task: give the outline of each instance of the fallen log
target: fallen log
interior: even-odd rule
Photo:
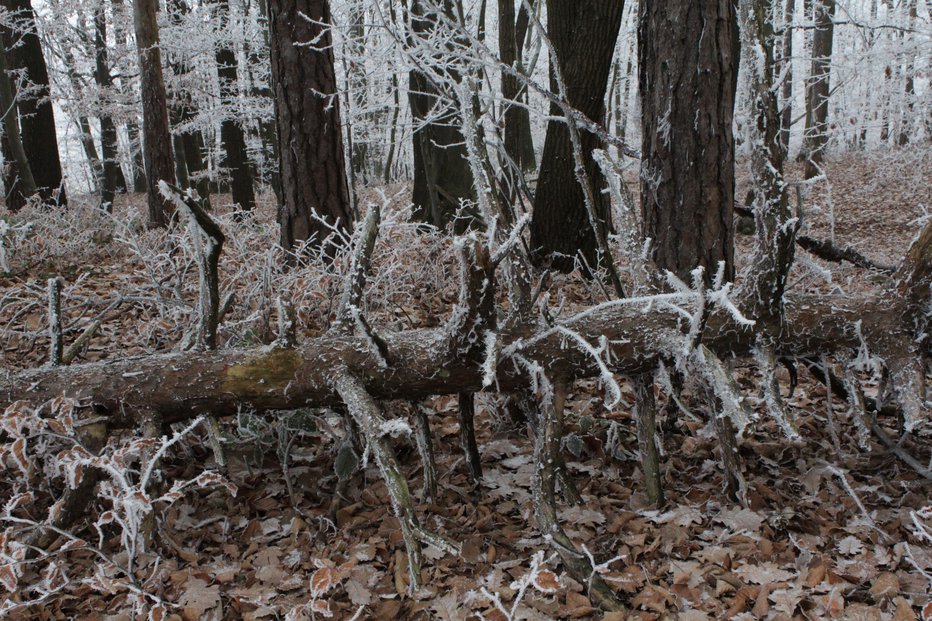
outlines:
[[[139,412],[159,411],[165,423],[180,421],[207,412],[217,416],[233,415],[242,407],[260,410],[283,410],[341,404],[334,382],[334,368],[349,368],[375,399],[419,399],[430,395],[477,391],[483,388],[482,361],[450,357],[446,332],[440,328],[380,333],[388,359],[387,367],[364,336],[333,334],[307,340],[293,348],[271,346],[251,349],[157,354],[61,367],[38,368],[0,377],[0,409],[21,400],[38,404],[60,396],[76,399],[110,417],[110,428],[134,426]],[[625,300],[606,303],[583,311],[554,328],[525,324],[509,329],[499,336],[504,348],[540,364],[547,374],[575,379],[600,375],[602,369],[595,359],[564,334],[568,329],[592,344],[608,339],[607,364],[613,373],[632,374],[651,369],[669,341],[689,328],[683,313],[659,304],[675,295],[655,297],[651,302]],[[800,296],[787,299],[785,320],[760,321],[752,328],[737,323],[728,313],[718,311],[710,315],[703,342],[721,357],[750,356],[760,335],[771,337],[777,355],[795,357],[857,350],[864,342],[897,333],[910,338],[910,327],[902,324],[902,311],[887,302],[838,296]],[[505,359],[494,374],[498,391],[511,391],[527,386],[527,376]]]

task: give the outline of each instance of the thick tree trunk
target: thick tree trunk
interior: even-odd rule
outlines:
[[[271,0],[268,6],[270,15],[272,80],[275,97],[283,203],[280,210],[281,244],[287,250],[308,241],[319,248],[332,231],[318,219],[346,230],[353,222],[345,169],[345,160],[330,30],[319,25],[332,23],[328,0]]]
[[[580,127],[572,131],[561,107],[552,103],[550,113],[557,118],[549,122],[542,156],[530,230],[532,252],[537,263],[548,264],[562,271],[570,271],[583,260],[585,270],[593,269],[601,262],[596,229],[610,227],[609,199],[603,192],[605,182],[599,167],[592,158],[592,151],[604,147],[603,141],[595,134]],[[605,120],[605,100],[612,60],[624,6],[624,0],[547,0],[547,29],[564,82],[566,102],[592,122],[601,125]],[[561,91],[555,72],[551,70],[551,88],[556,94]],[[578,132],[580,154],[575,154],[571,131]],[[595,204],[587,206],[588,193]],[[583,179],[591,187],[587,190],[582,187]],[[603,224],[593,223],[593,217],[600,219]],[[577,155],[585,166],[580,170]]]
[[[455,232],[462,233],[476,218],[475,212],[467,212],[454,221],[463,201],[475,201],[474,179],[467,158],[467,148],[463,134],[461,111],[451,83],[463,79],[456,66],[436,66],[436,55],[415,48],[415,54],[421,58],[421,66],[411,71],[409,77],[409,101],[415,124],[413,139],[414,182],[412,200],[414,207],[414,218],[442,228],[453,222]],[[437,46],[435,41],[428,42],[434,32],[442,28],[424,0],[413,0],[409,16],[411,28],[408,45],[413,48],[423,41],[422,45]],[[429,6],[441,8],[446,18],[454,22],[458,21],[452,0],[434,0]]]
[[[831,61],[836,0],[817,0],[814,9],[815,30],[813,36],[811,71],[807,93],[806,126],[803,151],[806,163],[805,170],[805,178],[809,179],[819,175],[824,161],[824,152],[828,138],[828,126],[827,122],[829,105]]]
[[[221,123],[221,140],[224,152],[222,166],[230,172],[232,199],[240,210],[251,211],[255,208],[255,193],[252,169],[247,157],[245,137],[242,129],[236,120],[225,115]],[[220,85],[221,103],[230,106],[238,94],[237,61],[235,51],[227,39],[223,38],[215,51],[215,57]],[[217,0],[215,18],[218,23],[218,30],[225,36],[229,18],[229,0]]]
[[[739,37],[735,4],[732,0],[642,0],[639,13],[639,79],[642,116],[641,209],[645,237],[653,240],[651,256],[659,268],[670,270],[686,282],[691,282],[690,273],[698,264],[706,267],[705,278],[710,282],[720,261],[725,263],[725,280],[734,279],[734,230],[733,219],[734,191],[734,141],[732,128],[739,56]]]
[[[23,69],[30,86],[30,93],[19,93],[18,105],[23,146],[32,169],[36,184],[43,201],[63,206],[67,203],[65,191],[62,181],[62,173],[55,122],[50,91],[49,75],[37,30],[36,17],[30,0],[2,0],[1,4],[17,22],[14,33],[5,29],[3,40],[9,50],[9,64],[11,69]],[[10,48],[11,41],[18,41],[20,45]]]
[[[175,184],[175,174],[165,86],[163,77],[157,20],[158,0],[134,0],[134,21],[139,60],[142,94],[145,168],[147,181],[147,197],[150,227],[166,226],[173,211],[172,205],[159,194],[159,181]]]

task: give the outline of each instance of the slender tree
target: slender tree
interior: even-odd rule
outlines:
[[[23,147],[32,169],[38,191],[43,201],[64,206],[67,202],[65,189],[62,183],[62,173],[48,71],[37,28],[36,15],[30,0],[1,0],[0,5],[8,11],[16,25],[13,29],[3,28],[3,42],[8,48],[10,69],[22,71],[25,88],[18,92],[18,108]]]
[[[232,200],[241,210],[252,211],[255,207],[255,193],[252,168],[248,160],[244,133],[236,119],[229,114],[225,114],[221,123],[221,140],[224,153],[221,165],[230,172]],[[235,51],[226,31],[229,27],[229,0],[217,0],[215,4],[215,18],[221,37],[215,52],[215,57],[220,85],[221,102],[225,105],[231,105],[238,92],[237,60]]]
[[[36,194],[37,190],[31,167],[22,142],[19,126],[17,105],[11,81],[7,72],[6,47],[0,44],[0,108],[3,114],[3,124],[2,153],[4,161],[4,170],[3,179],[6,191],[6,206],[11,211],[17,211],[24,206],[27,199]]]
[[[178,50],[171,54],[171,66],[179,86],[171,94],[170,115],[172,123],[177,128],[173,133],[174,138],[176,175],[181,185],[195,189],[203,204],[209,208],[210,185],[204,153],[205,147],[202,133],[192,125],[196,117],[196,105],[192,99],[190,81],[194,72],[191,60],[185,50]],[[190,10],[186,0],[168,0],[169,22],[176,26],[181,25]]]
[[[639,10],[639,81],[642,115],[641,210],[645,237],[652,239],[651,256],[659,268],[668,269],[689,283],[691,270],[700,265],[706,267],[706,280],[711,280],[720,261],[725,263],[725,277],[731,279],[734,274],[734,152],[733,119],[740,45],[735,4],[732,0],[642,0]]]
[[[453,221],[455,232],[462,232],[474,221],[475,213],[467,213],[456,220],[457,214],[464,201],[475,200],[473,177],[467,158],[467,149],[462,131],[462,120],[453,85],[462,79],[462,71],[453,63],[437,63],[437,56],[443,53],[432,49],[437,40],[450,36],[446,33],[435,36],[444,29],[441,18],[454,22],[458,21],[453,0],[413,0],[409,14],[410,30],[408,43],[411,49],[419,48],[427,54],[420,54],[421,62],[409,75],[409,102],[416,125],[413,134],[414,184],[413,190],[414,218],[443,228]],[[449,40],[439,45],[447,45],[449,53],[456,44]]]
[[[563,109],[555,103],[551,105],[551,120],[548,127],[541,161],[533,215],[530,227],[532,248],[536,261],[564,271],[573,270],[581,256],[588,268],[594,268],[599,262],[597,230],[605,231],[610,225],[609,201],[603,191],[605,183],[600,169],[591,156],[592,152],[605,146],[600,136],[586,127],[577,127],[580,154],[575,152],[574,141],[569,124],[577,121],[565,117]],[[560,75],[551,69],[551,89],[591,122],[601,126],[605,120],[608,80],[624,7],[624,0],[547,0],[547,31],[553,48],[552,61],[558,63]],[[579,157],[584,161],[584,170],[576,166]]]
[[[501,78],[502,82],[502,97],[504,101],[504,141],[506,153],[523,171],[532,171],[536,166],[535,153],[531,132],[530,115],[527,106],[527,90],[513,74],[503,70]],[[499,0],[498,28],[499,40],[499,52],[502,63],[523,73],[523,49],[529,18],[526,5],[522,1],[516,18],[514,0]]]
[[[785,9],[783,15],[783,25],[784,31],[781,52],[781,66],[784,72],[782,89],[781,128],[780,140],[784,151],[788,153],[792,121],[793,101],[793,20],[795,13],[795,0],[786,0]]]
[[[103,169],[101,184],[101,206],[111,212],[115,194],[119,186],[125,189],[126,183],[119,161],[117,127],[104,101],[112,87],[112,78],[109,65],[107,45],[107,17],[105,9],[105,2],[101,0],[95,10],[94,17],[95,80],[101,97],[99,118],[101,138],[101,153]]]
[[[815,29],[813,35],[811,68],[806,100],[806,125],[802,155],[805,160],[805,178],[809,179],[818,176],[821,172],[824,159],[824,152],[828,138],[828,117],[830,86],[831,60],[834,36],[834,18],[836,4],[835,0],[815,0],[814,9]]]
[[[147,195],[150,226],[166,226],[172,211],[171,205],[159,194],[159,181],[175,184],[175,174],[168,114],[166,93],[162,70],[157,19],[158,0],[134,0],[134,21],[139,61],[143,111],[145,168],[147,180]]]
[[[270,22],[272,75],[278,133],[279,157],[283,199],[279,214],[282,247],[289,250],[306,241],[320,246],[331,233],[330,226],[346,229],[353,222],[346,173],[331,33],[327,24],[332,23],[328,0],[270,0],[268,5]]]

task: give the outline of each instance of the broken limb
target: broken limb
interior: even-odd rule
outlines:
[[[409,577],[409,586],[413,591],[421,586],[420,572],[423,559],[421,543],[433,545],[445,551],[458,551],[459,546],[434,533],[429,532],[420,525],[416,515],[407,480],[402,472],[394,452],[387,437],[386,422],[379,406],[356,377],[344,368],[337,371],[333,381],[336,390],[344,402],[350,414],[358,425],[385,481],[393,511],[401,527],[408,557]]]

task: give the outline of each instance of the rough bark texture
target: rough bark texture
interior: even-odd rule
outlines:
[[[225,117],[221,123],[221,140],[224,151],[222,166],[228,170],[230,175],[232,199],[242,210],[251,211],[255,208],[255,193],[252,169],[248,160],[244,132],[235,119]],[[226,104],[237,96],[237,61],[235,51],[224,39],[216,49],[215,54],[222,102]],[[218,29],[224,33],[229,17],[229,0],[217,0],[215,18],[218,22]]]
[[[107,19],[102,2],[94,12],[95,80],[100,92],[100,108],[102,112],[99,118],[101,133],[101,154],[103,167],[100,190],[102,207],[111,212],[116,189],[121,182],[125,189],[125,184],[119,162],[117,129],[112,117],[105,112],[105,98],[113,84],[109,66],[107,46]]]
[[[441,227],[449,225],[454,219],[461,206],[461,201],[474,201],[475,195],[472,172],[468,163],[466,142],[461,129],[462,123],[457,104],[456,95],[448,82],[459,82],[461,76],[455,68],[428,66],[423,62],[421,67],[410,72],[409,81],[409,102],[415,122],[413,137],[414,182],[412,200],[414,207],[414,218]],[[424,0],[413,0],[410,13],[411,31],[408,44],[414,47],[420,39],[429,40],[433,31],[439,28],[437,15],[429,10]],[[440,7],[448,20],[457,21],[452,0],[438,0],[435,4]],[[475,214],[469,211],[454,223],[454,230],[460,234],[472,223]],[[429,62],[436,63],[437,59],[430,56]]]
[[[332,23],[328,0],[271,0],[268,4],[271,35],[272,80],[275,97],[283,204],[280,208],[281,244],[287,249],[311,239],[319,246],[331,232],[314,215],[344,229],[352,224],[344,154],[331,33],[317,23]]]
[[[786,0],[783,18],[783,25],[784,31],[781,52],[781,65],[784,69],[782,90],[781,127],[781,142],[784,152],[788,153],[791,127],[792,123],[793,99],[793,20],[795,13],[795,0]]]
[[[0,408],[20,399],[39,403],[63,394],[96,405],[111,416],[113,427],[132,425],[135,410],[158,410],[167,424],[207,411],[218,416],[235,414],[243,405],[261,409],[285,409],[341,403],[333,388],[333,370],[342,367],[352,370],[375,398],[421,399],[430,395],[480,391],[483,384],[482,360],[451,358],[445,329],[421,329],[395,333],[381,332],[389,364],[386,368],[373,352],[366,337],[333,335],[310,339],[294,349],[264,347],[259,349],[153,355],[49,369],[41,368],[0,378]],[[758,322],[753,331],[736,325],[729,317],[716,312],[709,319],[703,343],[722,357],[749,355],[761,334],[773,336],[776,356],[797,356],[855,351],[862,343],[857,324],[867,339],[877,339],[886,334],[908,336],[913,328],[902,325],[903,311],[891,305],[889,300],[863,301],[837,296],[801,296],[789,299],[785,325],[774,319]],[[667,335],[681,330],[682,315],[656,306],[646,315],[642,305],[607,304],[563,324],[595,344],[603,335],[609,340],[613,371],[629,375],[654,368],[658,356],[657,345]],[[549,376],[565,376],[568,380],[599,375],[600,370],[587,353],[566,345],[566,336],[558,330],[541,331],[533,325],[519,325],[501,335],[503,344],[525,339],[519,354],[540,363]],[[509,363],[499,366],[496,383],[501,393],[525,388],[528,380]]]
[[[566,120],[560,119],[549,122],[542,157],[531,225],[531,244],[536,263],[548,263],[561,271],[570,271],[577,265],[580,255],[590,268],[599,263],[598,242],[579,177],[581,173],[574,158],[572,139]],[[547,0],[547,28],[565,84],[565,96],[568,103],[591,121],[601,125],[605,119],[605,100],[612,58],[620,26],[624,0]],[[605,183],[599,167],[591,157],[592,150],[604,147],[602,140],[594,134],[579,127],[580,145],[586,176],[596,203],[593,207],[596,216],[608,225],[610,220],[608,197],[602,193]],[[559,118],[565,115],[558,105],[551,104],[551,115]],[[551,70],[551,90],[560,92],[555,73]]]
[[[642,115],[641,210],[645,237],[653,239],[652,256],[658,267],[668,269],[689,283],[691,270],[698,265],[707,266],[706,278],[711,279],[720,260],[726,263],[726,280],[734,277],[734,231],[732,209],[734,202],[734,141],[732,127],[739,55],[739,40],[735,2],[728,0],[644,0],[639,6],[639,80]]]
[[[814,8],[815,31],[813,35],[811,68],[806,99],[806,128],[804,137],[803,154],[806,160],[805,179],[819,176],[824,159],[824,152],[828,137],[828,126],[827,122],[830,87],[831,58],[833,45],[834,18],[836,5],[835,0],[816,0]]]
[[[529,110],[525,107],[527,103],[527,92],[516,77],[502,70],[502,96],[504,100],[504,143],[506,152],[513,162],[524,171],[532,171],[536,165]],[[498,18],[499,52],[502,63],[523,71],[523,47],[529,17],[523,3],[520,4],[520,18],[516,18],[515,7],[515,0],[498,0],[499,13]],[[524,27],[519,31],[516,19],[520,19]]]
[[[52,103],[50,97],[49,75],[37,30],[36,17],[30,0],[1,0],[0,5],[9,11],[17,23],[16,32],[4,32],[3,40],[8,49],[10,69],[23,69],[30,92],[19,94],[18,104],[23,147],[30,163],[37,188],[43,201],[54,204],[63,205],[67,204],[65,191],[62,185],[62,172]],[[11,41],[18,41],[20,45],[10,48]]]
[[[172,123],[175,127],[174,134],[176,175],[178,181],[183,187],[195,189],[203,204],[209,208],[210,180],[206,173],[207,166],[203,154],[205,145],[201,132],[191,126],[196,117],[196,106],[191,96],[190,77],[192,66],[191,61],[186,52],[177,50],[171,57],[171,67],[180,87],[172,93],[170,110]],[[168,7],[170,23],[177,25],[181,24],[190,9],[185,0],[169,0]]]
[[[159,194],[158,186],[160,181],[175,184],[175,175],[166,94],[162,69],[157,20],[158,0],[134,0],[134,22],[139,59],[143,114],[145,171],[147,180],[147,197],[150,226],[166,226],[173,210],[171,204]]]
[[[17,211],[25,205],[27,198],[35,194],[37,190],[30,164],[23,145],[19,127],[17,108],[12,82],[9,78],[5,46],[0,42],[0,109],[3,113],[3,134],[2,152],[4,164],[3,179],[6,192],[5,200],[7,208],[12,212]]]

